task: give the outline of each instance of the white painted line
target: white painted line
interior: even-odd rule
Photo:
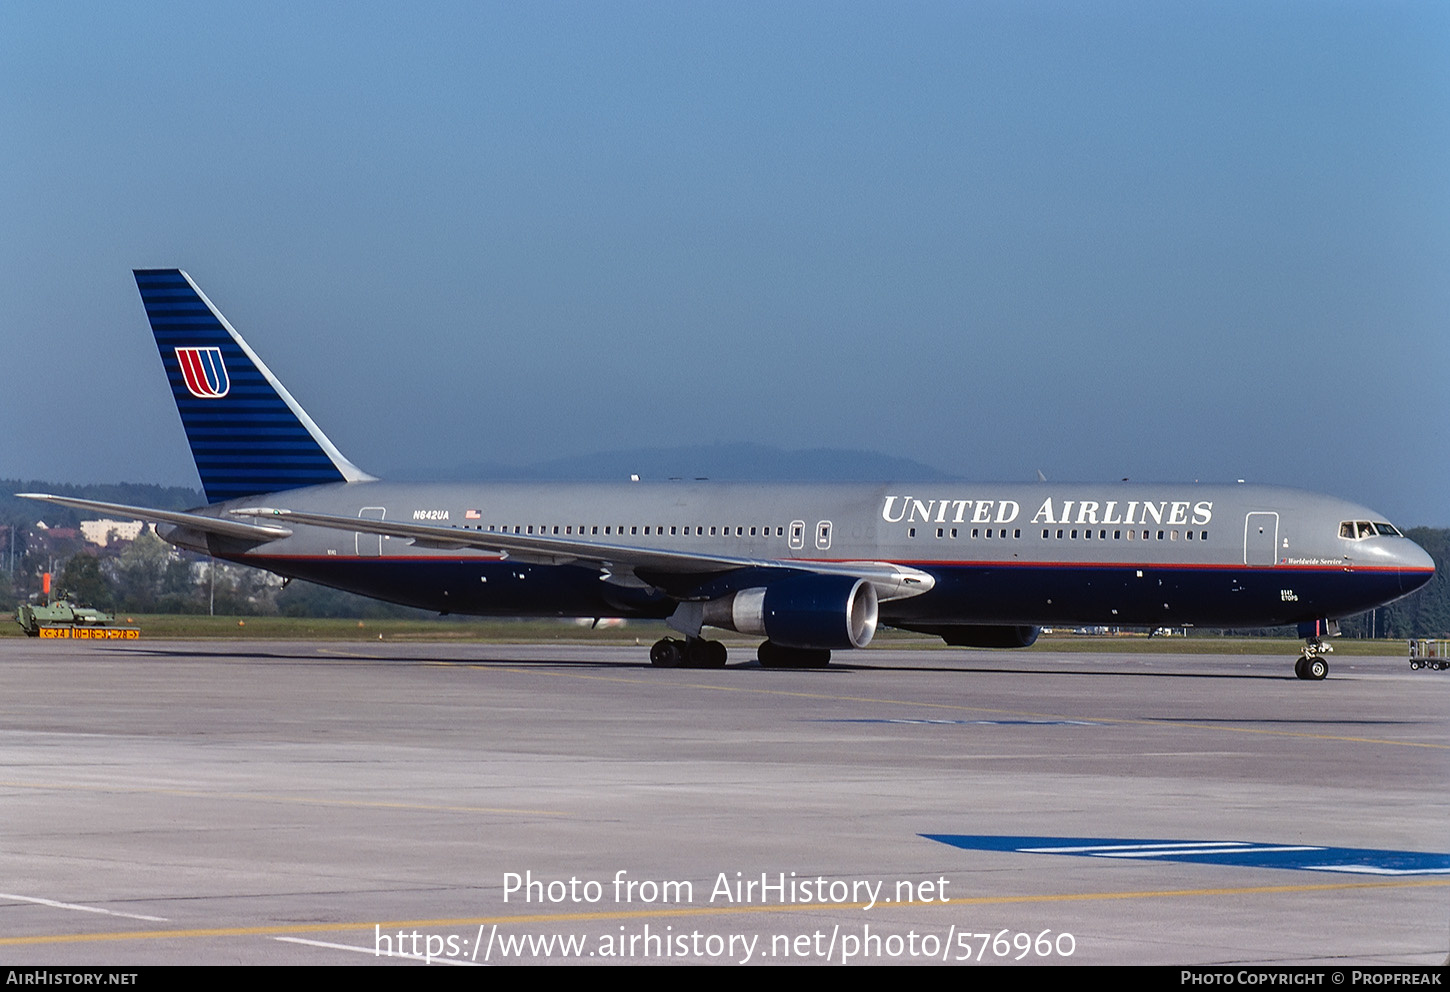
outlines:
[[[96,907],[62,902],[35,897],[29,897],[5,893],[0,893],[0,900],[12,900],[63,909],[95,913],[146,921],[159,922],[168,922],[167,918],[162,917],[128,913]]]
[[[1397,869],[1358,865],[1306,865],[1301,868],[1307,870],[1336,872],[1343,873],[1401,876],[1429,874],[1450,874],[1450,868],[1402,869]]]
[[[1130,852],[1098,852],[1093,856],[1113,858],[1150,858],[1179,857],[1189,855],[1234,855],[1282,852],[1321,851],[1325,848],[1314,846],[1267,846],[1263,847],[1250,847],[1209,849],[1205,847],[1188,847],[1165,850]]]
[[[445,964],[463,966],[479,966],[469,960],[443,957],[426,958],[422,955],[407,954],[399,952],[388,954],[379,954],[375,948],[355,946],[291,937],[274,937],[279,941],[330,949],[357,952],[380,958],[402,958],[436,964]]]
[[[1084,853],[1130,851],[1151,851],[1159,849],[1183,849],[1189,846],[1206,849],[1215,848],[1224,848],[1238,850],[1250,848],[1251,844],[1247,842],[1180,842],[1174,843],[1134,844],[1025,848],[1017,849],[1019,853]]]

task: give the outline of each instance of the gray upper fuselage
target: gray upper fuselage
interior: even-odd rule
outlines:
[[[1406,538],[1342,539],[1339,526],[1346,520],[1386,520],[1368,508],[1331,497],[1276,486],[1195,484],[967,483],[807,484],[686,482],[404,484],[381,481],[306,488],[234,501],[204,510],[216,515],[233,506],[262,505],[395,521],[416,521],[477,531],[564,536],[610,544],[773,559],[964,563],[990,561],[1092,563],[1251,564],[1256,544],[1275,549],[1276,564],[1429,566],[1428,557]],[[266,556],[356,555],[359,551],[345,533],[303,526],[292,537],[265,545]],[[385,555],[421,558],[458,555],[387,538],[381,548]],[[1250,513],[1270,514],[1271,536],[1246,533]]]

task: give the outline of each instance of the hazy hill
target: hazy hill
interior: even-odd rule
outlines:
[[[522,465],[473,463],[451,466],[418,466],[397,468],[384,476],[401,481],[481,481],[485,480],[548,481],[625,480],[635,473],[645,480],[706,478],[719,481],[884,481],[902,479],[937,481],[956,477],[916,461],[875,452],[825,448],[786,450],[753,443],[734,443],[663,448],[644,448],[583,454]]]

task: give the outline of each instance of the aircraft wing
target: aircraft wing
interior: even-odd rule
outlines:
[[[293,531],[286,527],[274,524],[247,523],[242,521],[208,516],[193,512],[164,510],[37,493],[23,493],[16,496],[70,507],[155,523],[172,524],[195,531],[242,540],[263,543],[291,536]]]
[[[275,508],[255,507],[230,510],[233,515],[409,539],[416,545],[444,549],[472,549],[497,553],[506,557],[546,564],[584,563],[608,570],[649,572],[680,577],[717,575],[741,569],[788,569],[792,571],[855,576],[869,581],[882,601],[905,598],[925,593],[935,585],[932,575],[916,569],[887,562],[831,562],[748,558],[599,543],[555,536],[508,534],[429,524],[376,520]]]

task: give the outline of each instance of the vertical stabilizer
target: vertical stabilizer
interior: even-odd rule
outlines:
[[[178,269],[143,269],[134,273],[208,501],[214,502],[313,485],[372,479],[344,457],[186,274]]]

